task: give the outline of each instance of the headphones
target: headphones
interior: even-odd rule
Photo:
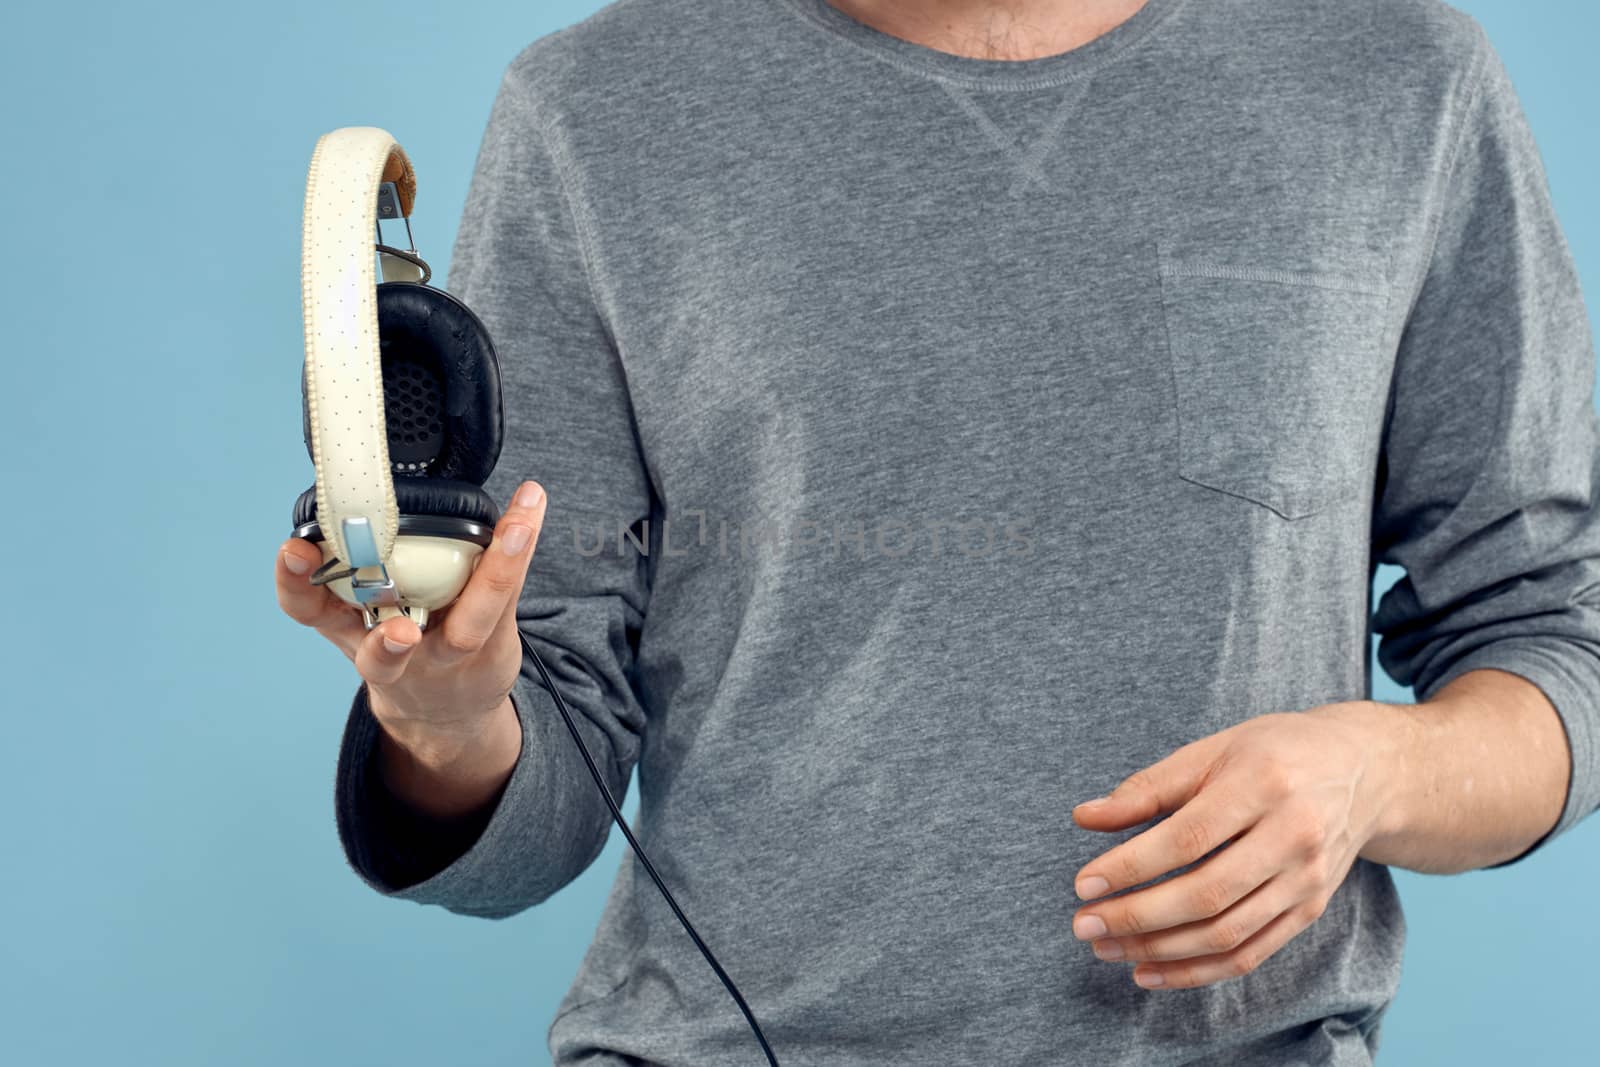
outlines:
[[[498,365],[488,332],[474,313],[445,290],[425,284],[432,273],[411,243],[409,218],[417,189],[410,159],[388,133],[375,127],[344,127],[321,136],[313,152],[307,180],[302,235],[302,298],[306,355],[302,378],[303,436],[316,470],[315,483],[294,502],[295,535],[321,544],[325,563],[312,579],[362,611],[367,629],[403,613],[424,629],[428,613],[455,600],[471,575],[473,561],[491,542],[500,509],[481,487],[500,456],[503,412]],[[382,244],[379,217],[405,219],[410,253]],[[375,284],[372,233],[382,262],[383,284]]]
[[[432,271],[417,252],[409,226],[418,183],[408,155],[387,131],[367,125],[333,129],[316,141],[307,175],[302,234],[302,306],[305,330],[305,358],[301,386],[304,443],[315,468],[315,483],[294,502],[293,536],[320,545],[324,562],[310,578],[361,611],[367,631],[401,614],[425,630],[429,614],[452,602],[466,585],[476,559],[491,542],[501,511],[482,487],[501,454],[503,407],[498,361],[488,330],[467,306],[446,290],[428,285]],[[777,1060],[744,998],[684,915],[631,832],[544,664],[519,626],[523,649],[560,713],[625,837],[684,928],[736,1002],[772,1067]],[[408,249],[383,244],[380,219],[404,219]],[[383,282],[377,283],[373,252],[381,264]]]

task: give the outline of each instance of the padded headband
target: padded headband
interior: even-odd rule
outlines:
[[[407,155],[398,144],[394,144],[385,161],[380,180],[384,182],[394,182],[397,189],[402,217],[411,216],[416,190],[416,180],[414,170]]]
[[[381,182],[394,181],[402,215],[409,218],[416,195],[416,176],[406,153],[387,131],[366,125],[331,130],[318,139],[309,164],[303,215],[302,298],[306,351],[305,384],[319,523],[339,559],[353,560],[345,539],[344,519],[366,518],[379,561],[390,562],[398,526],[398,511],[389,456],[384,410],[376,294],[377,203]],[[416,281],[423,276],[419,268],[400,258],[382,252],[384,279]]]

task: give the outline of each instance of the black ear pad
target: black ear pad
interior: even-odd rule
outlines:
[[[376,287],[378,323],[389,453],[398,484],[403,476],[429,480],[442,479],[481,485],[493,470],[502,446],[503,404],[497,358],[487,330],[475,314],[447,291],[417,282],[383,282]],[[302,366],[303,439],[309,456],[314,460],[304,370]]]
[[[498,506],[480,486],[458,480],[396,477],[395,485],[398,510],[401,516],[429,516],[468,520],[493,529],[500,515]],[[300,495],[294,504],[292,524],[297,528],[316,520],[316,486],[313,485]]]

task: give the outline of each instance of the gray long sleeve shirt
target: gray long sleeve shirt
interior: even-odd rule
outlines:
[[[1161,1065],[1368,1064],[1399,978],[1405,923],[1388,868],[1358,860],[1320,918],[1249,975],[1190,990],[1147,992],[1072,936],[1074,873],[1145,826],[1103,835],[1077,828],[1070,809],[1180,746],[1253,716],[1369,697],[1369,634],[1385,671],[1424,699],[1465,670],[1496,667],[1531,680],[1554,702],[1572,749],[1571,787],[1552,839],[1600,806],[1600,533],[1593,341],[1536,147],[1503,64],[1475,20],[1435,0],[1151,0],[1129,20],[1074,52],[1015,63],[951,55],[880,33],[818,0],[623,0],[522,50],[503,72],[455,244],[448,286],[481,315],[497,342],[505,386],[506,444],[487,491],[503,503],[525,477],[546,485],[550,509],[517,617],[555,672],[616,795],[637,770],[638,837],[758,1014],[785,1067],[948,1064]],[[503,917],[545,900],[593,862],[611,830],[607,810],[530,665],[512,695],[525,732],[522,756],[486,824],[467,850],[415,885],[386,880],[372,858],[391,849],[367,788],[375,727],[358,691],[340,758],[338,821],[354,866],[377,890],[470,915]],[[556,1064],[747,1065],[761,1060],[742,1018],[631,854],[624,857],[593,944],[548,1034]],[[1369,585],[1378,561],[1405,568],[1373,612]]]

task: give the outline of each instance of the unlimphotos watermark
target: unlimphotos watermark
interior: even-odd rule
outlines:
[[[915,556],[940,557],[951,554],[974,559],[1031,558],[1034,546],[1030,521],[984,518],[963,520],[887,517],[869,520],[837,518],[796,518],[785,521],[762,519],[738,521],[712,516],[704,509],[689,509],[653,523],[649,520],[572,522],[573,546],[580,556],[594,558],[609,551],[672,558],[709,553],[720,559],[745,559],[761,554],[777,556],[803,552],[819,552],[833,559],[904,558]]]

